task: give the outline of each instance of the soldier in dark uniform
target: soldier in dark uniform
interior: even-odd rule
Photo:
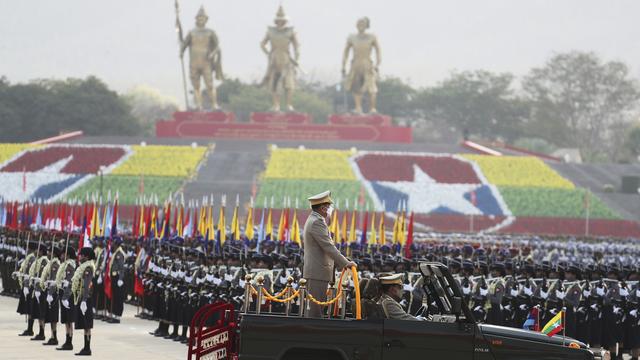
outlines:
[[[49,261],[47,255],[48,247],[44,244],[40,244],[39,249],[39,256],[35,262],[33,263],[29,273],[30,277],[30,281],[33,291],[33,297],[31,303],[31,319],[38,320],[39,328],[39,333],[30,339],[33,341],[41,341],[45,340],[44,330],[45,324],[45,315],[41,306],[46,300],[46,292],[41,277],[44,270]]]
[[[573,264],[568,266],[564,273],[564,284],[565,290],[564,301],[564,305],[566,309],[565,314],[565,331],[567,336],[575,338],[577,333],[576,326],[577,328],[576,312],[580,304],[582,296],[582,290],[579,283],[580,270],[577,266]]]
[[[95,319],[104,320],[104,316],[100,313],[104,313],[107,307],[106,304],[106,298],[104,288],[104,271],[106,267],[106,252],[104,248],[104,239],[101,237],[95,237],[94,244],[95,262],[96,270],[94,276],[94,289],[93,293],[94,315]]]
[[[111,311],[112,317],[106,320],[108,323],[120,323],[120,319],[122,315],[123,311],[125,292],[124,286],[125,267],[124,269],[126,255],[122,247],[122,238],[117,237],[113,239],[113,248],[109,266],[111,282]]]
[[[51,337],[44,345],[58,345],[57,332],[57,325],[59,318],[59,304],[58,293],[56,283],[56,277],[58,270],[60,267],[60,260],[61,250],[58,246],[54,246],[52,251],[53,255],[51,261],[46,266],[41,277],[41,282],[43,290],[46,294],[45,301],[41,303],[41,313],[44,314],[44,319],[45,323],[49,323],[51,328]]]
[[[33,326],[34,320],[31,316],[32,291],[30,285],[29,271],[35,262],[37,256],[36,252],[37,248],[37,244],[33,242],[29,242],[28,245],[29,252],[20,265],[19,271],[16,274],[16,278],[21,289],[17,312],[21,315],[28,315],[28,325],[26,330],[18,336],[33,336]]]
[[[59,268],[56,277],[56,284],[59,291],[60,305],[60,322],[66,325],[65,326],[66,340],[61,347],[56,348],[56,350],[73,350],[72,340],[73,332],[73,324],[76,314],[76,308],[72,294],[72,280],[76,267],[76,250],[70,246],[67,248],[66,259]]]
[[[85,247],[80,250],[80,264],[76,270],[72,279],[72,291],[76,308],[75,330],[84,330],[84,347],[75,355],[91,355],[90,340],[91,342],[91,330],[93,327],[93,299],[92,295],[93,281],[95,269],[95,254],[92,248]]]

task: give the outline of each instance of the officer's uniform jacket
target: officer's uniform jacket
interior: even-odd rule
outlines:
[[[418,319],[406,313],[398,302],[396,301],[390,296],[386,294],[383,294],[378,302],[382,307],[383,311],[387,319],[407,320],[418,321]]]
[[[303,275],[305,279],[325,281],[330,281],[333,277],[333,272],[334,266],[340,270],[349,262],[336,248],[331,238],[327,224],[321,215],[312,210],[306,221],[304,228],[304,260]]]

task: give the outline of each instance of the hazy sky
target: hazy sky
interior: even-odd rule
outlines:
[[[439,0],[284,0],[285,10],[297,32],[301,43],[301,64],[309,77],[326,82],[338,81],[342,51],[347,34],[355,31],[355,19],[365,15],[371,18],[371,31],[377,34],[383,51],[382,74],[398,76],[417,86],[432,85],[445,78],[453,70],[486,69],[524,74],[532,67],[541,65],[554,53],[575,50],[595,51],[604,58],[624,61],[631,67],[634,75],[640,77],[640,0]],[[147,85],[157,88],[164,94],[181,99],[181,79],[173,0],[0,0],[0,73],[15,83],[37,78],[83,77],[92,74],[101,78],[118,91],[123,92],[137,85]],[[268,26],[272,24],[279,0],[181,0],[181,20],[186,31],[194,26],[194,17],[200,5],[204,5],[209,15],[209,26],[217,32],[221,42],[224,69],[227,76],[255,80],[262,77],[267,62],[258,45]]]

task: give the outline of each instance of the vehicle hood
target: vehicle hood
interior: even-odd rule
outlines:
[[[562,336],[555,335],[551,337],[541,333],[533,331],[507,327],[485,324],[479,324],[480,329],[483,334],[496,337],[518,339],[562,346],[564,342],[565,346],[571,343],[577,343],[583,350],[588,346],[584,343],[569,337],[565,337],[564,341]]]

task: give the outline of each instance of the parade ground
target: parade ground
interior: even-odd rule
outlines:
[[[135,318],[136,308],[126,304],[121,324],[109,324],[96,320],[94,324],[92,339],[92,359],[185,359],[187,352],[187,347],[182,344],[149,335],[156,327],[158,323]],[[54,346],[43,346],[41,341],[30,341],[28,337],[21,337],[17,336],[26,326],[25,318],[15,312],[18,300],[10,297],[0,296],[0,337],[4,340],[0,341],[0,359],[6,360],[59,359],[69,359],[78,358],[73,354],[82,348],[83,335],[82,330],[74,332],[74,351],[57,351]],[[64,326],[58,325],[58,338],[60,343],[64,342]],[[48,324],[44,332],[48,338],[51,332]]]

